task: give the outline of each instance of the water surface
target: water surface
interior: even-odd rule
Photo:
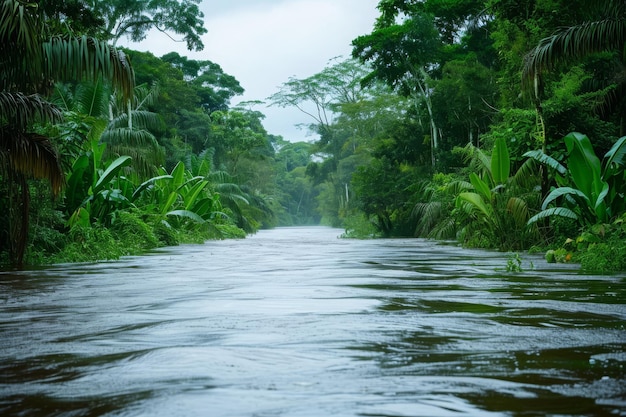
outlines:
[[[547,265],[538,257],[524,257],[523,272],[506,272],[507,254],[472,250],[415,239],[355,241],[336,238],[341,230],[319,227],[266,230],[243,240],[218,241],[162,249],[148,255],[111,262],[60,265],[42,269],[0,273],[0,416],[519,416],[626,416],[626,281],[623,275],[593,276],[580,274],[574,265]]]

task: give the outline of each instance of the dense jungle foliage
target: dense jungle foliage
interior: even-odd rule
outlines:
[[[295,143],[266,131],[254,103],[230,104],[244,89],[215,62],[191,60],[174,52],[160,56],[114,47],[123,35],[140,41],[154,24],[184,37],[190,50],[202,50],[201,35],[206,34],[197,0],[124,1],[98,2],[81,0],[35,2],[0,0],[0,252],[0,263],[15,265],[116,258],[161,246],[223,238],[240,238],[261,228],[318,223],[345,228],[347,237],[423,237],[457,241],[466,246],[512,251],[546,251],[549,261],[580,262],[584,269],[600,272],[626,270],[626,76],[626,4],[619,0],[380,0],[372,32],[352,40],[352,57],[332,60],[321,72],[304,79],[288,79],[268,101],[277,106],[297,106],[310,116],[309,129],[320,138],[310,143]]]

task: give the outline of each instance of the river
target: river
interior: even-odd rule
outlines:
[[[164,248],[145,255],[108,262],[58,265],[39,269],[0,272],[0,416],[256,416],[428,416],[626,416],[626,276],[581,275],[574,265],[548,265],[538,256],[523,255],[522,271],[507,272],[507,254],[461,248],[420,239],[339,240],[340,230],[321,227],[296,227],[262,231],[245,239]]]

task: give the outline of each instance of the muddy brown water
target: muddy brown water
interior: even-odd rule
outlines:
[[[111,262],[59,265],[33,270],[0,272],[0,415],[5,416],[578,416],[626,416],[626,276],[583,275],[573,265],[548,265],[538,256],[523,255],[522,272],[506,272],[508,254],[460,248],[417,239],[359,240],[339,239],[340,230],[321,227],[295,227],[263,231],[243,240],[218,241],[162,249],[146,255]]]

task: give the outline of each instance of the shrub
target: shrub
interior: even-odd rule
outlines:
[[[622,271],[626,271],[626,239],[623,237],[619,238],[615,236],[603,242],[591,244],[586,251],[580,254],[578,258],[581,264],[581,269],[588,272],[597,273],[609,273]]]
[[[77,226],[70,229],[68,236],[68,242],[60,252],[54,255],[51,259],[51,263],[84,262],[102,260],[117,259],[126,254],[124,250],[108,229],[101,226]]]
[[[146,250],[160,246],[160,241],[156,236],[152,227],[144,222],[137,212],[126,211],[119,211],[111,228],[112,233],[119,241],[120,249],[124,251],[129,255],[140,253]]]
[[[375,225],[369,220],[365,214],[361,213],[357,214],[352,214],[344,219],[344,224],[345,232],[340,236],[343,238],[348,238],[365,239],[377,237],[380,235]]]

